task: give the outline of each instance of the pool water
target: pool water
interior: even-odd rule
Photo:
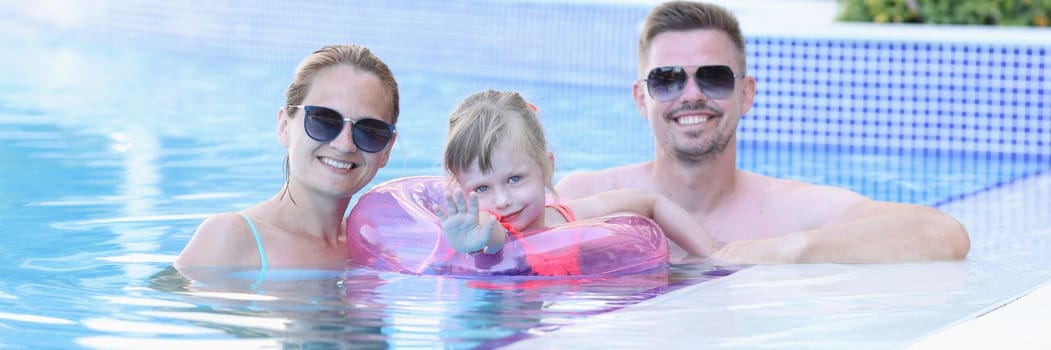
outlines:
[[[679,291],[744,272],[761,275],[768,270],[744,266],[679,265],[640,275],[576,279],[464,279],[393,274],[352,267],[339,271],[309,270],[272,271],[258,284],[255,272],[200,268],[191,279],[170,270],[170,264],[203,218],[212,213],[238,210],[267,198],[281,187],[283,150],[274,136],[276,113],[296,62],[308,51],[255,58],[86,40],[4,23],[0,43],[14,50],[0,58],[0,161],[5,171],[0,180],[0,220],[4,225],[0,259],[0,347],[55,348],[241,347],[330,348],[440,347],[451,348],[497,347],[544,335],[637,304]],[[625,87],[512,77],[496,77],[393,66],[403,93],[399,135],[391,160],[372,184],[402,176],[440,174],[440,153],[447,113],[466,95],[485,88],[520,91],[539,108],[556,157],[557,177],[576,171],[646,160],[654,153],[647,125],[638,116]],[[741,140],[738,164],[748,171],[851,189],[877,199],[936,206],[977,195],[1019,179],[1043,176],[1051,167],[1051,159],[1043,155],[943,150],[911,150]]]

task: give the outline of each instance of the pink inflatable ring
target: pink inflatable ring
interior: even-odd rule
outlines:
[[[467,276],[513,275],[518,276],[570,276],[615,275],[637,273],[667,267],[669,253],[667,240],[658,225],[648,218],[632,214],[621,214],[581,221],[540,230],[528,231],[512,235],[501,251],[493,254],[468,254],[456,252],[441,235],[440,219],[432,210],[432,204],[437,203],[444,207],[445,178],[434,176],[418,176],[392,180],[378,185],[362,195],[347,219],[347,239],[349,252],[355,263],[376,269],[414,274],[433,274]]]

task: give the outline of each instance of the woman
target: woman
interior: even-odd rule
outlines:
[[[264,271],[269,267],[307,266],[313,267],[341,265],[348,257],[345,241],[344,215],[353,195],[371,181],[378,170],[386,165],[391,146],[396,137],[395,125],[399,114],[399,97],[397,84],[388,66],[366,48],[354,45],[324,46],[307,57],[300,63],[286,92],[286,103],[277,113],[277,134],[279,142],[288,150],[285,161],[286,181],[278,193],[269,199],[241,211],[216,214],[204,220],[174,263],[175,268],[195,266],[258,266]]]

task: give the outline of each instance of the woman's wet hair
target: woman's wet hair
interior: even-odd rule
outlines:
[[[300,106],[308,94],[313,82],[321,73],[335,66],[348,66],[360,72],[369,72],[378,77],[386,89],[386,94],[390,100],[390,122],[396,125],[400,111],[398,84],[388,66],[368,49],[362,46],[348,44],[324,46],[302,60],[296,69],[291,83],[286,91],[286,106]],[[290,116],[293,110],[288,110]]]

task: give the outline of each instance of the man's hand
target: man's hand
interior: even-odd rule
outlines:
[[[737,264],[789,264],[798,262],[805,244],[803,236],[786,235],[779,237],[765,239],[734,241],[728,243],[711,255],[709,261],[716,264],[728,265]]]

